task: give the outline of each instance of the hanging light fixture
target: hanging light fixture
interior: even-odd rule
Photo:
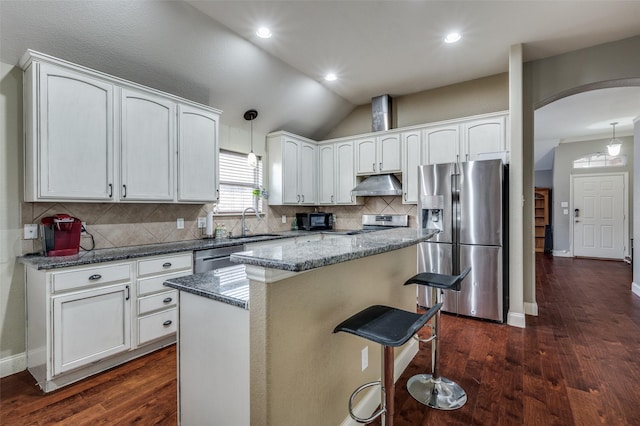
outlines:
[[[607,146],[608,154],[610,156],[614,157],[618,155],[619,155],[621,148],[622,142],[618,139],[616,139],[615,134],[615,127],[618,123],[619,122],[614,122],[610,124],[613,126],[613,136],[611,140]]]
[[[250,153],[248,154],[247,161],[248,166],[252,168],[257,168],[257,158],[253,150],[253,136],[252,123],[254,119],[258,116],[258,112],[253,109],[244,112],[244,119],[250,121],[250,139],[251,143],[250,148]]]

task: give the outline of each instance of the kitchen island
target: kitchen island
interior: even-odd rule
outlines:
[[[179,290],[179,394],[181,423],[186,425],[209,421],[218,424],[285,425],[338,425],[349,419],[347,405],[349,396],[356,387],[380,377],[380,346],[355,337],[331,333],[334,327],[349,316],[370,305],[383,304],[409,310],[416,310],[416,288],[402,286],[405,280],[416,273],[416,244],[428,240],[433,234],[427,231],[403,228],[349,236],[343,235],[312,242],[296,242],[285,240],[231,255],[233,260],[246,265],[247,280],[233,283],[233,295],[222,295],[227,289],[214,272],[169,280],[164,284]],[[418,350],[413,340],[396,352],[396,371],[399,376]],[[364,416],[373,411],[379,400],[373,390],[357,403],[356,413]],[[367,352],[368,367],[362,367],[363,350]]]

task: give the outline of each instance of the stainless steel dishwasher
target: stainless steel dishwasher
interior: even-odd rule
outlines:
[[[209,271],[218,270],[222,268],[237,266],[242,266],[237,263],[231,262],[230,257],[231,253],[239,252],[244,250],[244,245],[237,245],[237,246],[214,248],[194,251],[194,273],[201,273]]]

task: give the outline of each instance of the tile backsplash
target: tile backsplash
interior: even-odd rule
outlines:
[[[213,208],[213,204],[165,204],[149,203],[145,204],[113,203],[29,203],[23,202],[21,208],[22,224],[40,223],[41,218],[64,212],[87,223],[87,231],[94,236],[96,249],[179,241],[202,238],[197,225],[197,217],[206,217],[206,213]],[[336,229],[356,229],[361,227],[361,214],[385,213],[390,214],[410,214],[410,226],[416,227],[416,205],[403,205],[401,197],[366,197],[363,205],[351,206],[329,206],[317,207],[318,211],[331,212],[336,216]],[[288,206],[270,206],[265,202],[265,214],[259,221],[252,212],[246,215],[246,223],[251,233],[265,233],[289,230],[296,213],[316,211],[314,207]],[[241,232],[241,219],[239,215],[231,216],[214,216],[215,224],[224,224],[228,232],[237,235]],[[41,250],[40,240],[23,240],[22,253],[37,252]],[[81,246],[87,248],[91,246],[91,239],[84,236],[81,240]],[[176,222],[178,218],[184,218],[184,229],[177,229]],[[286,216],[286,223],[282,224],[282,216]]]

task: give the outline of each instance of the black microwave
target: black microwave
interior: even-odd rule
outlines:
[[[296,220],[298,229],[303,230],[324,230],[333,228],[333,213],[296,213]]]

